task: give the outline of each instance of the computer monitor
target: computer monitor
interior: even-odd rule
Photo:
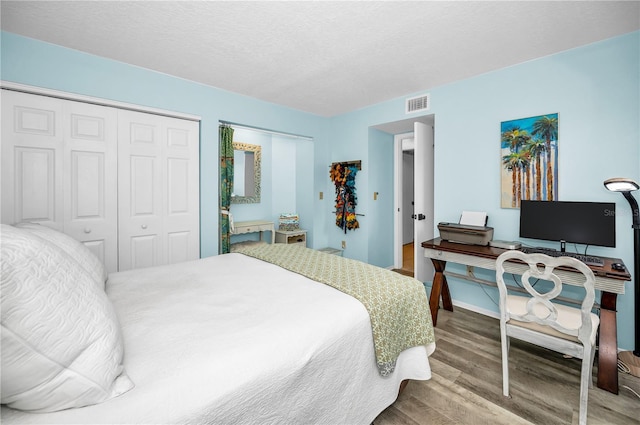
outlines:
[[[552,241],[559,241],[607,247],[615,247],[615,203],[554,201],[542,201],[522,200],[520,211],[520,237]]]

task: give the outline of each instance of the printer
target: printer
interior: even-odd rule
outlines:
[[[494,228],[486,226],[488,218],[486,213],[476,212],[468,212],[466,211],[462,213],[459,223],[452,223],[442,222],[438,224],[438,229],[440,233],[440,238],[450,242],[486,246],[493,238],[493,234]]]

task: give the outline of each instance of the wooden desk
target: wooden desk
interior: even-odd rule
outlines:
[[[421,243],[425,257],[430,258],[435,268],[435,272],[429,302],[434,326],[436,327],[440,298],[445,309],[453,312],[453,307],[446,276],[458,277],[494,287],[496,283],[476,278],[473,274],[473,267],[479,267],[483,269],[495,270],[495,259],[506,250],[487,246],[478,246],[461,244],[444,241],[438,238]],[[617,344],[616,301],[618,294],[624,294],[625,282],[631,280],[631,276],[627,271],[623,272],[611,269],[611,264],[615,262],[623,263],[620,259],[602,257],[606,263],[602,267],[590,266],[596,278],[595,288],[601,291],[598,363],[598,387],[618,395]],[[467,275],[445,272],[446,262],[458,263],[467,266]],[[510,273],[521,274],[527,269],[527,265],[515,263],[505,264],[505,270]],[[570,285],[575,274],[571,272],[558,270],[558,275]]]
[[[258,232],[260,233],[260,241],[264,240],[263,239],[263,231],[271,231],[271,244],[275,243],[275,229],[274,222],[270,221],[260,220],[256,220],[252,221],[234,222],[234,231],[231,233],[234,235],[244,234]]]

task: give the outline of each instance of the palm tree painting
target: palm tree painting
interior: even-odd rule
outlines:
[[[558,184],[558,113],[501,122],[501,208],[519,208],[521,200],[541,200],[552,201],[557,200]]]

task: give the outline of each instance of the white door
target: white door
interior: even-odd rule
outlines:
[[[104,264],[107,272],[117,272],[117,111],[112,108],[65,100],[65,119],[64,172],[64,232],[85,244]]]
[[[58,201],[63,199],[63,157],[64,139],[62,102],[52,98],[2,90],[2,223],[13,224],[25,221],[38,222],[63,232],[63,203]]]
[[[421,282],[433,280],[434,270],[430,260],[424,257],[421,242],[433,239],[434,231],[433,202],[434,194],[434,150],[433,127],[419,122],[414,122],[414,235],[414,277]]]
[[[179,262],[199,258],[199,124],[195,122],[130,111],[119,111],[118,181],[119,185],[119,271]]]
[[[83,242],[103,263],[109,272],[117,271],[116,140],[117,117],[114,110],[110,108],[31,94],[2,90],[2,222],[12,224],[23,222],[37,222],[63,232]]]

